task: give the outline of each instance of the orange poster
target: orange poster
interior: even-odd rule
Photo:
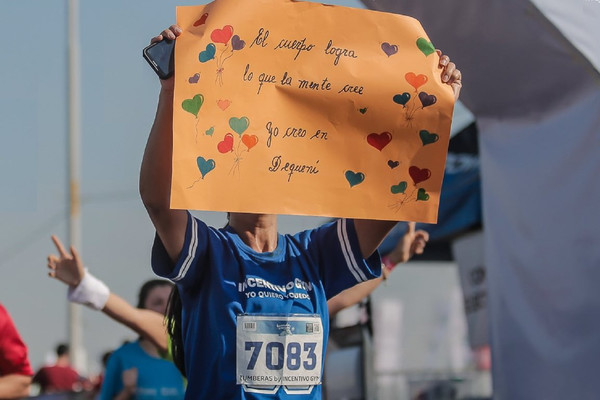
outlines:
[[[172,208],[220,211],[328,216],[394,220],[411,220],[435,223],[447,151],[454,98],[451,88],[441,82],[438,56],[419,22],[410,17],[366,10],[287,0],[218,0],[204,6],[177,7],[177,22],[183,31],[175,46],[174,149],[171,203]]]

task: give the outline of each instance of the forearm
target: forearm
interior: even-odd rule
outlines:
[[[139,188],[141,197],[154,226],[172,260],[175,261],[178,257],[184,242],[187,219],[186,211],[170,209],[170,199],[172,168],[173,138],[173,90],[163,88],[160,93],[156,116],[146,146],[141,167]]]
[[[4,376],[0,377],[0,399],[16,399],[26,397],[28,397],[32,378],[30,376],[15,374],[11,374]]]
[[[168,352],[168,336],[164,320],[164,316],[159,313],[149,310],[135,308],[122,298],[111,292],[105,306],[102,310],[108,316],[133,330],[137,333],[152,341],[162,352]]]
[[[141,197],[144,204],[150,213],[168,211],[170,207],[170,191],[172,166],[171,161],[173,145],[172,135],[173,111],[173,90],[163,88],[160,92],[158,104],[155,119],[148,138],[141,166],[139,188]]]
[[[375,252],[385,237],[396,224],[396,221],[369,220],[355,219],[354,223],[360,246],[361,252],[364,258],[367,258]]]
[[[341,292],[327,301],[329,316],[332,317],[343,309],[358,303],[363,299],[369,295],[380,285],[383,280],[383,269],[382,272],[382,276],[358,284]]]

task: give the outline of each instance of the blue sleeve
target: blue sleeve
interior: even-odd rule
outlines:
[[[318,257],[320,275],[323,283],[327,300],[340,292],[359,283],[378,277],[381,273],[381,262],[379,252],[375,251],[368,259],[363,258],[354,225],[354,221],[350,219],[340,219],[308,232],[310,233],[309,251]]]
[[[122,390],[122,367],[119,355],[114,353],[109,358],[105,371],[105,375],[102,384],[99,400],[113,400],[116,395]]]
[[[194,217],[188,212],[188,219],[186,228],[185,239],[179,258],[174,266],[159,236],[155,234],[155,239],[152,250],[152,258],[151,262],[153,271],[159,276],[170,280],[185,287],[189,287],[200,281],[204,270],[205,270],[203,261],[207,252],[210,230],[206,224]]]

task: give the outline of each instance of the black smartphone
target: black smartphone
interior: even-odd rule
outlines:
[[[164,40],[152,44],[143,49],[143,57],[150,65],[159,77],[161,79],[167,79],[173,75],[174,71],[174,50],[175,40],[163,39]]]

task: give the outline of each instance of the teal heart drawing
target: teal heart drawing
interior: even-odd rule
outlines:
[[[216,51],[216,46],[212,43],[211,43],[206,46],[206,50],[200,52],[198,57],[200,62],[204,63],[214,58]]]
[[[210,159],[206,160],[206,159],[200,156],[198,157],[197,158],[197,165],[202,177],[203,180],[206,174],[207,174],[214,169],[216,165],[214,160]]]
[[[420,138],[424,146],[430,144],[437,142],[439,139],[439,135],[430,132],[426,130],[421,130],[419,133]]]
[[[229,119],[229,125],[237,134],[242,135],[243,132],[248,128],[249,124],[249,120],[246,116],[239,118],[233,117]]]
[[[363,182],[365,178],[365,175],[361,172],[356,172],[356,173],[348,169],[345,173],[345,177],[348,182],[349,182],[350,186],[351,187],[355,186]]]
[[[422,37],[421,37],[417,39],[416,43],[419,49],[423,52],[425,56],[427,56],[435,52],[435,48],[433,44],[429,41],[426,39]]]
[[[197,94],[191,99],[187,99],[182,102],[182,108],[186,111],[192,114],[197,117],[197,115],[204,101],[204,98],[202,94]]]
[[[205,134],[209,136],[212,136],[214,132],[214,126],[212,126],[212,127],[205,131]]]
[[[408,92],[403,92],[405,93],[394,95],[393,100],[396,103],[405,106],[408,101],[410,100],[411,96]]]
[[[422,188],[419,188],[418,190],[417,197],[417,201],[428,201],[430,197],[426,190]]]
[[[390,189],[392,194],[395,194],[404,193],[407,187],[407,183],[406,181],[402,181],[397,185],[393,185]]]
[[[359,111],[360,113],[364,115],[367,111],[367,109],[365,106],[364,108],[360,108]]]

